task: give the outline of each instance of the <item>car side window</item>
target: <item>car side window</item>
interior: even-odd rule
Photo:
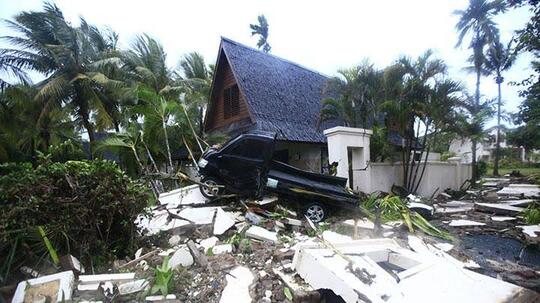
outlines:
[[[264,141],[252,139],[246,139],[232,149],[229,154],[248,158],[253,159],[262,159],[264,156],[264,151],[265,145]]]

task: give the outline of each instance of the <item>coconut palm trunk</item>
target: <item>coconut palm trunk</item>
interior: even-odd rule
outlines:
[[[502,98],[501,87],[502,79],[501,75],[497,75],[498,94],[497,111],[497,127],[496,144],[495,153],[494,164],[493,175],[495,176],[499,176],[499,168],[500,146],[500,138],[501,116],[501,106]]]

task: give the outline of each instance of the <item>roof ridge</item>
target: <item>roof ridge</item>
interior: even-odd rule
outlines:
[[[333,78],[331,77],[313,69],[304,66],[300,64],[273,54],[267,53],[255,48],[241,43],[233,40],[229,38],[221,36],[221,40],[224,41],[228,42],[241,47],[246,48],[264,55],[270,56],[282,61],[283,61],[296,66],[307,71],[329,79]]]

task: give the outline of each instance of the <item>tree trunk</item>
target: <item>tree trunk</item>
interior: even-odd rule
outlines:
[[[471,138],[472,144],[472,182],[473,186],[475,186],[479,176],[477,174],[476,156],[477,146],[477,142],[475,138]],[[476,71],[476,81],[475,102],[474,107],[473,114],[476,115],[480,102],[480,86],[481,70],[479,66],[477,66]]]
[[[162,125],[164,133],[165,142],[166,144],[169,168],[167,171],[171,170],[172,172],[173,166],[172,161],[172,157],[169,143],[168,134],[166,127],[166,123],[165,118],[164,116],[162,120]]]
[[[499,167],[500,147],[500,130],[501,124],[500,126],[501,120],[501,106],[502,100],[501,87],[502,79],[500,75],[498,75],[497,78],[498,92],[497,113],[497,129],[496,142],[495,155],[494,164],[493,175],[495,176],[499,176]]]

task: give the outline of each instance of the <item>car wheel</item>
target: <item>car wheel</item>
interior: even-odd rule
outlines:
[[[222,188],[214,187],[212,186],[220,185],[219,181],[216,179],[212,177],[206,177],[201,180],[202,185],[201,183],[199,186],[200,191],[203,196],[210,199],[214,199],[221,195],[223,190]]]
[[[318,223],[323,221],[326,217],[326,210],[324,206],[322,204],[318,203],[310,203],[305,209],[304,213],[306,217],[310,219],[313,223]]]

